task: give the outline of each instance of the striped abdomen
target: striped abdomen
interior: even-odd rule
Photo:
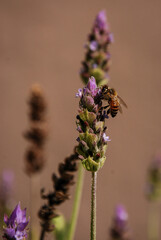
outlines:
[[[110,105],[110,112],[112,117],[114,118],[117,114],[120,107],[120,103],[119,103],[118,99],[112,100],[111,98]]]

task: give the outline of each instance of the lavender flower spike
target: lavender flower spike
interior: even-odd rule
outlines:
[[[6,214],[4,217],[4,221],[6,225],[7,226],[3,228],[4,232],[3,239],[8,240],[25,240],[27,237],[27,230],[26,228],[29,222],[29,218],[27,221],[26,216],[26,209],[22,210],[21,211],[20,202],[15,208],[9,218]]]
[[[79,133],[77,140],[79,144],[77,148],[77,153],[78,153],[83,165],[86,170],[94,172],[98,171],[104,164],[106,158],[105,154],[109,138],[105,133],[107,127],[105,125],[105,118],[100,107],[102,105],[100,93],[102,89],[97,86],[95,78],[91,77],[88,82],[87,86],[82,89],[82,95],[79,102],[79,107],[76,124],[77,124],[77,129]]]
[[[95,20],[91,31],[88,37],[87,42],[85,45],[86,53],[85,52],[85,57],[82,63],[82,66],[80,71],[80,75],[84,83],[85,84],[89,83],[88,82],[89,77],[94,76],[96,80],[97,85],[100,86],[107,84],[108,80],[108,73],[110,65],[110,59],[109,46],[113,41],[113,36],[110,30],[106,15],[106,11],[102,10],[97,15]]]

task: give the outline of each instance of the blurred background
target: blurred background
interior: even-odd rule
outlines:
[[[76,130],[75,118],[78,107],[78,101],[75,97],[76,90],[83,86],[79,76],[80,64],[84,57],[85,50],[83,46],[91,29],[96,15],[102,9],[106,10],[111,30],[114,34],[114,43],[110,47],[112,63],[109,74],[110,78],[109,86],[116,88],[121,96],[128,105],[128,109],[124,109],[123,115],[119,114],[116,118],[108,120],[108,134],[111,140],[108,146],[107,160],[104,166],[98,173],[97,200],[97,239],[108,239],[108,231],[116,204],[120,203],[126,206],[133,235],[133,239],[142,240],[147,239],[147,227],[148,203],[145,197],[145,191],[148,166],[152,160],[155,152],[161,149],[161,114],[160,110],[161,96],[161,69],[160,65],[161,59],[161,31],[160,27],[161,19],[161,1],[139,0],[134,1],[124,0],[120,1],[106,0],[81,1],[23,0],[0,0],[0,107],[1,111],[0,126],[0,173],[7,168],[13,169],[15,173],[15,196],[16,202],[21,201],[21,206],[29,208],[30,204],[29,197],[29,178],[24,171],[24,153],[28,144],[24,139],[22,135],[29,125],[27,114],[28,109],[27,102],[32,83],[39,83],[43,88],[48,104],[48,120],[49,136],[46,151],[47,160],[46,165],[41,174],[41,186],[48,190],[52,187],[51,174],[57,171],[58,163],[72,153],[78,134]],[[86,172],[81,206],[75,240],[89,239],[90,189],[90,173]],[[72,207],[72,196],[70,201],[66,201],[59,209],[69,218]],[[74,185],[70,193],[74,194]]]

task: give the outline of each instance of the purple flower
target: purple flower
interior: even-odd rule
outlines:
[[[125,206],[119,205],[116,207],[115,220],[115,222],[118,228],[120,229],[124,229],[124,228],[126,225],[128,219],[128,215],[124,207]]]
[[[111,240],[119,239],[120,240],[130,240],[131,238],[131,233],[128,222],[128,216],[127,212],[124,207],[125,206],[119,205],[116,207],[115,214],[113,221],[113,224],[110,232],[111,234]]]
[[[91,94],[93,97],[96,96],[97,92],[98,94],[98,90],[95,78],[92,76],[91,79],[90,77],[87,85],[87,88],[90,90]]]
[[[15,208],[9,218],[6,214],[4,217],[4,221],[7,227],[4,227],[4,233],[3,238],[7,240],[23,240],[27,238],[27,232],[26,228],[28,224],[29,220],[26,219],[26,209],[22,210],[21,211],[20,202]]]
[[[107,21],[106,14],[105,10],[103,10],[99,12],[96,18],[95,22],[95,26],[101,30],[106,30],[104,29],[108,30],[109,28],[108,24],[107,26]]]
[[[112,141],[108,138],[110,137],[108,136],[104,133],[103,132],[103,137],[102,135],[104,142]]]
[[[91,41],[89,47],[91,51],[96,51],[96,50],[98,46],[98,42],[96,41]]]
[[[79,91],[76,93],[76,97],[80,97],[81,99],[82,95],[82,89],[81,88],[77,90]]]
[[[14,175],[13,171],[9,170],[4,170],[2,173],[2,175],[0,185],[0,198],[1,204],[5,204],[7,208],[8,207],[10,207],[7,205],[11,205],[9,203],[12,198],[13,191],[13,187]]]

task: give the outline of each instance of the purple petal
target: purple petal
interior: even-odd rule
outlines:
[[[80,97],[81,99],[82,95],[82,89],[80,89],[82,88],[78,89],[78,91],[75,96],[78,97]]]
[[[11,228],[6,228],[5,227],[4,232],[8,237],[13,238],[15,235],[15,229]]]
[[[124,224],[128,219],[128,215],[125,209],[122,205],[118,205],[116,208],[116,221],[117,221],[119,225],[124,225]]]
[[[105,10],[103,10],[99,12],[96,18],[95,22],[95,26],[99,28],[101,30],[109,30],[109,27],[107,23],[106,13]]]
[[[17,231],[14,237],[15,237],[16,240],[25,240],[23,239],[27,238],[27,232],[26,231],[20,232],[22,231]]]
[[[91,51],[96,51],[96,50],[98,46],[98,45],[97,41],[91,41],[89,47]]]
[[[19,206],[19,203],[15,208],[8,220],[8,224],[11,225],[13,225],[16,219],[17,215],[17,210]]]
[[[16,211],[17,214],[16,219],[17,223],[23,222],[22,221],[22,211],[20,206],[20,202],[17,207],[17,213]]]
[[[23,231],[26,227],[28,225],[29,221],[26,222],[22,223],[20,223],[18,224],[17,229],[19,231]]]
[[[110,139],[108,138],[110,137],[105,135],[107,134],[103,133],[103,138],[104,142],[112,141]]]
[[[4,215],[4,221],[7,226],[8,224],[8,220],[9,220],[7,215],[5,213]]]
[[[92,75],[91,79],[90,77],[87,85],[87,87],[93,94],[94,92],[97,87],[96,81],[94,77]]]
[[[26,216],[26,207],[23,211],[22,209],[22,221],[23,223],[27,221]]]

